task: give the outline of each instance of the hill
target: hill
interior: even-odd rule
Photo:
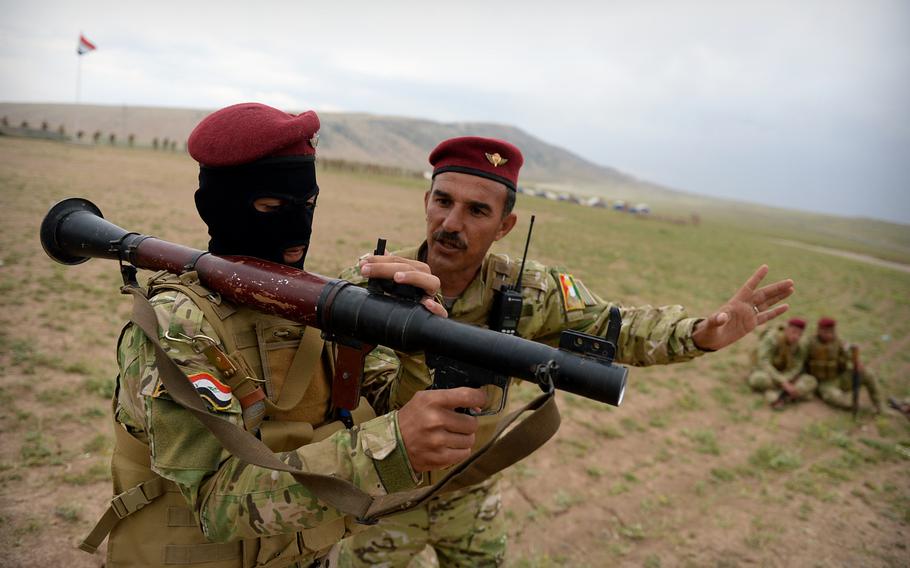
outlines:
[[[508,139],[520,146],[527,162],[522,171],[522,183],[544,189],[601,197],[609,200],[622,199],[632,203],[648,202],[657,218],[689,223],[694,214],[724,222],[733,227],[746,228],[774,239],[785,239],[873,256],[891,261],[910,264],[910,226],[881,221],[824,215],[703,196],[671,189],[639,179],[629,174],[585,160],[565,149],[547,143],[516,127],[489,123],[443,123],[427,120],[356,113],[321,113],[320,154],[323,158],[393,167],[418,172],[428,170],[426,158],[433,147],[442,139],[470,134]],[[34,129],[45,123],[51,132],[62,126],[68,134],[83,129],[87,141],[96,130],[104,142],[112,132],[121,144],[133,133],[137,147],[151,147],[153,139],[175,141],[178,149],[183,151],[189,131],[211,110],[198,109],[58,104],[0,103],[0,115],[11,126],[19,126],[24,120]]]
[[[428,170],[427,155],[438,142],[454,136],[475,135],[508,139],[521,148],[526,160],[522,173],[525,180],[541,182],[575,182],[614,185],[639,185],[643,188],[662,189],[616,170],[589,162],[564,149],[544,142],[520,129],[507,125],[487,123],[444,123],[412,118],[382,116],[360,113],[319,112],[322,125],[320,133],[320,154],[327,158],[391,166],[417,171]],[[46,121],[52,131],[62,124],[69,134],[81,129],[88,133],[101,130],[104,139],[113,132],[121,142],[133,134],[137,145],[151,146],[153,138],[175,140],[180,148],[184,148],[185,141],[194,126],[213,109],[195,109],[60,104],[0,103],[0,116],[6,117],[10,125],[17,126],[25,120],[34,128]]]

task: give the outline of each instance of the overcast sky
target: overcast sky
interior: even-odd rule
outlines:
[[[0,102],[75,102],[77,69],[76,42],[80,29],[99,49],[82,58],[82,103],[214,108],[251,99],[287,109],[358,111],[452,121],[490,121],[511,124],[598,163],[682,190],[815,211],[910,222],[910,2],[901,0],[723,1],[496,1],[424,2],[266,1],[83,1],[0,0]]]

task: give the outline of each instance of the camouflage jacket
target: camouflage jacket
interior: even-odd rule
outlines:
[[[152,471],[175,483],[194,512],[206,537],[216,542],[295,532],[320,526],[343,517],[341,512],[322,503],[290,475],[247,464],[230,455],[207,429],[187,411],[171,400],[160,382],[153,347],[138,326],[129,323],[122,332],[118,347],[120,374],[117,397],[116,418],[135,438],[150,445]],[[285,462],[312,472],[341,477],[373,495],[413,488],[418,481],[410,466],[397,424],[397,412],[373,419],[351,429],[338,431],[327,438],[277,455]],[[219,381],[226,382],[217,368],[185,342],[170,339],[201,334],[220,340],[200,309],[189,297],[177,291],[169,290],[155,295],[151,301],[158,319],[160,341],[169,355],[189,377],[205,373]],[[209,409],[243,428],[240,403],[232,394],[226,397],[216,394]],[[394,472],[394,489],[379,471]]]
[[[518,331],[520,337],[552,345],[558,344],[560,332],[569,329],[602,336],[607,331],[609,308],[613,305],[592,292],[578,279],[559,268],[547,266],[528,260],[522,280],[523,290],[523,306]],[[657,307],[647,306],[637,307],[619,306],[622,317],[622,326],[617,348],[617,362],[637,366],[683,362],[703,354],[693,343],[692,330],[702,318],[689,318],[684,307],[679,305]],[[399,408],[418,391],[426,388],[432,381],[421,354],[396,354],[385,348],[377,348],[367,359],[363,388],[371,393],[370,400],[377,405],[377,413]],[[487,254],[479,273],[449,309],[449,317],[457,321],[478,326],[485,326],[492,306],[493,290],[505,283],[515,283],[521,262],[504,254]],[[356,265],[344,271],[340,277],[362,286],[366,281]],[[404,258],[425,259],[425,250],[423,246],[393,253]]]
[[[808,347],[805,342],[799,341],[793,345],[788,345],[785,338],[783,327],[774,330],[770,330],[761,337],[757,352],[757,364],[760,369],[768,373],[777,384],[791,380],[805,368],[808,352]]]

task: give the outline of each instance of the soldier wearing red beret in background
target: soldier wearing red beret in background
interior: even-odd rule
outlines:
[[[852,383],[854,366],[850,352],[851,346],[842,341],[836,334],[836,321],[829,317],[821,317],[817,324],[817,332],[808,342],[807,371],[818,380],[818,395],[829,405],[844,409],[853,409]],[[882,409],[881,393],[876,376],[859,362],[858,369],[862,383],[868,392],[876,413],[880,413]]]
[[[462,137],[441,142],[429,156],[434,178],[425,196],[426,240],[419,246],[399,252],[393,257],[424,260],[439,278],[450,318],[472,325],[488,326],[493,302],[493,291],[517,282],[521,261],[504,255],[488,252],[493,243],[508,235],[518,220],[513,211],[523,156],[516,146],[501,140],[477,137]],[[440,566],[496,566],[504,562],[506,537],[497,476],[470,488],[435,497],[421,508],[381,520],[375,528],[341,542],[340,566],[404,566],[428,545],[434,549]],[[789,308],[777,304],[793,292],[793,282],[788,280],[758,288],[768,269],[762,266],[735,295],[708,318],[690,318],[682,306],[619,307],[622,316],[617,361],[638,366],[684,362],[709,351],[720,350]],[[550,267],[528,260],[522,279],[523,309],[517,332],[522,337],[555,345],[562,330],[571,329],[603,336],[608,326],[611,304],[595,294],[564,268]],[[429,386],[432,380],[422,355],[401,356],[400,364],[388,350],[377,349],[368,360],[364,387],[376,393],[377,404],[388,402],[382,409],[395,409]],[[477,436],[478,446],[492,435],[497,416],[486,417]],[[365,283],[355,266],[342,277]]]
[[[309,472],[344,478],[372,495],[413,488],[419,482],[430,452],[440,467],[456,463],[469,455],[477,419],[455,412],[456,408],[483,406],[484,393],[470,388],[428,392],[398,412],[378,417],[364,400],[353,412],[331,407],[330,346],[324,344],[318,330],[230,303],[204,289],[192,272],[178,276],[155,275],[147,288],[164,350],[193,384],[211,413],[255,434],[286,463]],[[290,474],[248,464],[231,455],[201,422],[172,400],[159,378],[158,361],[152,344],[135,323],[126,325],[118,346],[119,375],[115,413],[116,445],[111,463],[115,497],[110,508],[81,548],[92,551],[110,531],[107,567],[194,564],[215,568],[309,566],[356,525],[348,516],[319,500]],[[201,164],[195,205],[209,229],[211,253],[250,256],[302,268],[310,242],[313,215],[320,189],[316,182],[315,159],[320,119],[312,111],[295,116],[261,104],[246,103],[221,109],[201,121],[188,140],[189,153]],[[435,295],[440,284],[422,262],[402,260],[373,267],[373,277],[398,279]],[[428,297],[423,304],[444,317],[444,309]],[[438,435],[429,440],[425,428],[435,428]]]
[[[786,325],[782,325],[775,329],[769,329],[763,334],[757,349],[755,368],[748,378],[748,384],[753,390],[764,392],[769,402],[777,408],[790,401],[803,400],[813,395],[818,384],[816,379],[805,372],[808,349],[806,342],[801,341],[807,322],[800,318],[791,318]]]

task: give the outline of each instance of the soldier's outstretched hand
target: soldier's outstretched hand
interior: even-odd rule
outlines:
[[[710,316],[698,323],[693,333],[693,340],[700,349],[714,351],[721,349],[737,341],[760,325],[786,312],[790,307],[786,304],[777,304],[794,293],[794,282],[789,279],[758,287],[768,272],[768,265],[762,265],[730,299]]]
[[[477,417],[455,411],[460,408],[482,408],[486,402],[486,396],[482,390],[465,387],[450,389],[418,391],[398,412],[399,429],[412,467],[417,472],[436,470],[461,462],[469,456],[475,441],[475,434],[478,428]]]

